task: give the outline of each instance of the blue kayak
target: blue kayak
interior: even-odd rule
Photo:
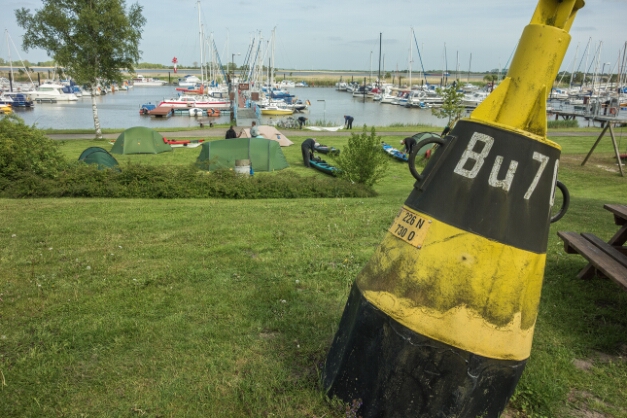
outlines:
[[[340,152],[341,151],[333,147],[329,147],[324,145],[319,145],[314,147],[316,152],[323,154],[339,155]]]
[[[394,158],[399,160],[400,161],[407,162],[408,160],[408,156],[390,145],[386,144],[387,143],[382,143],[383,150],[387,153]]]
[[[320,161],[310,160],[310,164],[312,168],[316,169],[326,174],[332,175],[335,176],[337,175],[342,171],[336,167],[332,166],[328,164],[324,161]]]

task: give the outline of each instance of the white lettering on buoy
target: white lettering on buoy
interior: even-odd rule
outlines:
[[[536,174],[532,183],[524,196],[524,200],[529,200],[535,189],[549,161],[549,157],[545,155],[541,154],[535,151],[533,155],[533,160],[540,161],[540,166]]]
[[[489,153],[494,142],[494,138],[481,133],[475,132],[471,138],[468,145],[454,171],[456,173],[470,179],[474,179],[483,165],[485,159]],[[484,143],[483,149],[479,152],[474,151],[474,148],[478,141]],[[469,160],[473,160],[474,164],[471,169],[465,169],[464,167]]]
[[[492,170],[490,175],[489,182],[490,186],[498,188],[501,188],[507,192],[509,192],[518,164],[518,162],[514,160],[511,161],[507,172],[505,179],[501,180],[498,179],[498,174],[500,170],[503,160],[503,156],[497,156]]]

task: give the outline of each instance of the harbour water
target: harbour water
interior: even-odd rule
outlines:
[[[369,99],[353,98],[349,93],[337,91],[333,88],[292,88],[290,92],[303,101],[308,100],[311,104],[308,110],[301,114],[297,113],[292,117],[306,116],[311,124],[321,120],[330,126],[344,125],[344,115],[354,116],[354,128],[364,126],[388,126],[394,124],[422,124],[436,126],[446,126],[446,120],[434,117],[429,109],[410,109],[388,104],[380,104]],[[166,118],[157,118],[138,114],[140,106],[145,103],[157,104],[162,100],[178,96],[174,86],[161,87],[136,87],[127,91],[118,91],[96,98],[98,113],[102,128],[120,128],[124,129],[135,126],[144,126],[157,129],[165,127],[198,127],[198,120],[194,117],[178,115]],[[74,102],[37,103],[34,109],[15,111],[28,124],[44,129],[93,129],[93,117],[90,97],[85,96]],[[228,113],[224,113],[219,117],[210,119],[215,123],[229,123],[230,117]],[[262,116],[261,124],[269,124],[271,117]],[[282,117],[272,116],[273,122],[277,121]],[[250,121],[240,121],[240,125],[247,124]]]
[[[350,93],[340,92],[333,88],[295,88],[290,91],[303,101],[308,100],[311,104],[304,113],[296,113],[291,117],[306,116],[310,123],[323,122],[327,126],[338,126],[344,124],[344,115],[354,116],[354,129],[364,125],[373,126],[389,126],[395,124],[415,125],[420,124],[443,128],[448,120],[435,117],[430,109],[406,108],[389,104],[383,104],[367,99],[353,97]],[[186,114],[162,118],[140,115],[139,109],[142,104],[149,103],[157,104],[162,100],[178,96],[174,86],[161,87],[136,87],[127,91],[118,91],[96,98],[98,113],[102,128],[124,129],[135,126],[144,126],[156,129],[167,127],[199,127],[199,120]],[[90,96],[85,96],[74,102],[39,103],[32,109],[15,109],[17,114],[28,124],[44,129],[94,129],[91,100]],[[223,113],[220,117],[203,118],[204,122],[211,121],[215,123],[227,124],[230,120],[229,113]],[[549,102],[550,106],[563,111],[572,111],[574,107],[557,102]],[[277,123],[283,117],[273,116],[261,116],[261,124]],[[579,126],[591,126],[592,122],[578,116]],[[627,110],[621,110],[618,116],[624,119],[627,115]],[[248,125],[251,121],[240,119],[239,125]],[[548,114],[549,121],[555,117]]]

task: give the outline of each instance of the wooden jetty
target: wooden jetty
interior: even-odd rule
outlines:
[[[149,110],[147,114],[151,116],[160,117],[166,117],[166,118],[174,114],[174,112],[173,108],[167,107],[156,107],[155,109]]]

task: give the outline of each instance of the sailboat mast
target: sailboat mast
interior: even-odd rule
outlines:
[[[13,84],[15,79],[14,76],[11,57],[10,50],[9,38],[8,29],[5,29],[6,38],[7,46],[8,56],[10,67],[10,79],[11,83],[10,84],[10,89],[12,93],[13,91]]]
[[[274,76],[275,56],[275,33],[276,27],[274,27],[272,32],[271,61],[270,75],[271,79],[271,88],[273,88],[274,84]]]
[[[582,85],[581,83],[580,91],[582,91],[585,84],[587,72],[588,70],[588,64],[590,48],[589,47],[591,42],[591,38],[589,38],[588,44],[586,48],[586,60],[584,68],[584,72],[582,80]]]
[[[456,80],[459,80],[459,51],[456,51]]]
[[[448,83],[448,65],[447,56],[446,43],[444,43],[444,53],[445,71],[445,75],[444,73],[445,80],[444,87],[446,87]]]
[[[470,82],[471,67],[472,57],[472,53],[470,53],[469,63],[468,72],[468,80],[466,81]]]
[[[409,52],[409,88],[411,91],[412,81],[412,61],[413,63],[412,56],[412,30],[410,27],[410,33]]]
[[[623,49],[623,57],[621,63],[621,68],[620,73],[621,75],[618,87],[622,89],[623,88],[624,88],[627,83],[627,42],[625,42]]]
[[[378,76],[378,80],[377,84],[380,88],[381,84],[381,59],[382,41],[382,33],[380,33],[380,39],[379,58],[379,65]]]
[[[197,0],[198,19],[199,29],[199,37],[200,55],[201,77],[201,84],[204,85],[204,79],[202,67],[203,65],[203,39],[202,26],[201,19],[200,0]]]
[[[580,44],[578,43],[576,48],[574,60],[573,58],[573,64],[571,70],[571,75],[569,85],[569,92],[570,94],[570,89],[572,89],[572,85],[573,81],[575,67],[576,58],[577,60],[578,51]]]

